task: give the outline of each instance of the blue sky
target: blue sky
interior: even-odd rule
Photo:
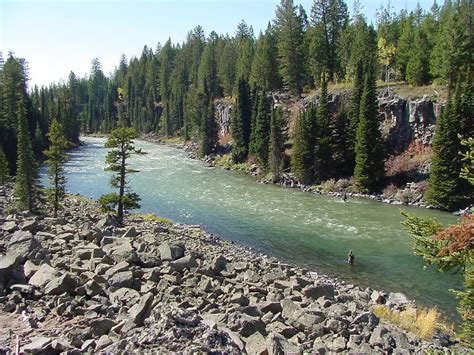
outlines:
[[[110,73],[117,64],[122,53],[128,57],[140,55],[145,44],[155,49],[158,42],[164,43],[170,37],[175,42],[184,40],[187,32],[199,24],[204,28],[207,34],[214,29],[218,34],[225,33],[233,34],[238,23],[243,19],[254,27],[255,33],[265,28],[269,20],[273,19],[276,5],[280,0],[208,0],[204,1],[190,0],[145,0],[137,1],[115,0],[48,0],[0,0],[0,48],[5,59],[9,50],[29,61],[30,75],[30,85],[36,84],[41,85],[67,78],[71,70],[81,76],[88,72],[93,58],[98,57],[102,64],[105,73]],[[386,4],[388,0],[361,0],[363,11],[369,20],[374,21],[376,9],[382,4]],[[409,11],[416,6],[416,2],[405,0],[392,0],[392,5],[395,11],[407,7]],[[300,2],[309,14],[313,0],[295,0],[295,4]],[[433,0],[419,0],[422,8],[430,8]],[[348,7],[352,9],[352,0],[348,0]]]

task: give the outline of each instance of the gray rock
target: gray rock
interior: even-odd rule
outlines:
[[[15,221],[8,221],[3,224],[1,228],[2,230],[7,232],[10,233],[14,232],[17,228],[17,225]]]
[[[113,226],[117,226],[117,222],[115,218],[113,216],[109,215],[100,220],[96,225],[95,227],[99,229],[102,229],[106,227]]]
[[[39,267],[38,271],[34,273],[34,274],[30,279],[28,283],[31,285],[38,287],[42,287],[44,286],[59,275],[59,271],[47,264],[41,264]]]
[[[123,261],[116,264],[116,265],[110,268],[104,273],[104,277],[109,278],[115,274],[119,272],[128,270],[130,266],[129,262]]]
[[[89,280],[84,286],[86,293],[89,297],[93,297],[104,293],[104,291],[101,285],[95,281],[93,280]]]
[[[8,243],[8,254],[14,255],[18,257],[18,262],[23,263],[27,260],[28,256],[35,248],[39,247],[39,243],[29,231],[16,231],[12,236],[12,237]]]
[[[39,266],[33,263],[32,261],[28,260],[27,260],[24,265],[23,268],[25,277],[28,279],[39,269]]]
[[[12,279],[13,275],[13,270],[16,266],[18,263],[19,257],[15,255],[8,254],[5,256],[0,257],[0,284],[6,284]]]
[[[90,243],[86,245],[79,245],[81,246],[74,247],[73,251],[75,256],[80,259],[83,260],[88,260],[92,258],[100,258],[104,256],[105,252],[100,248],[96,245],[92,243]]]
[[[189,269],[198,267],[198,265],[193,255],[188,255],[171,262],[172,267],[177,271],[181,272],[185,269]]]
[[[300,354],[300,348],[290,342],[283,336],[279,334],[275,333],[269,333],[266,339],[266,347],[269,355],[280,355],[293,353],[294,354]]]
[[[341,352],[346,349],[346,345],[347,343],[345,338],[341,336],[340,336],[336,338],[329,343],[327,345],[329,349],[330,350],[336,352]]]
[[[121,288],[123,287],[128,288],[132,288],[134,279],[131,271],[122,271],[124,272],[119,272],[114,274],[108,281],[109,285],[115,288]]]
[[[175,260],[184,256],[184,250],[183,246],[179,245],[171,245],[168,243],[164,243],[160,245],[158,249],[162,260],[166,260],[171,261]]]
[[[264,313],[271,312],[274,314],[276,314],[282,312],[283,309],[281,303],[279,302],[272,302],[268,301],[266,302],[258,303],[257,306],[263,314]]]
[[[140,296],[139,292],[133,289],[129,288],[119,288],[119,289],[111,293],[110,293],[109,297],[110,301],[114,304],[122,304],[126,305],[130,307],[136,304],[140,301]]]
[[[37,354],[44,353],[48,352],[51,348],[52,339],[48,337],[36,337],[32,339],[31,339],[30,343],[26,345],[21,348],[21,352]]]
[[[146,293],[141,299],[139,304],[135,306],[130,309],[130,320],[137,325],[140,326],[142,325],[144,320],[150,315],[151,309],[152,304],[154,299],[154,295],[151,293]]]
[[[111,338],[107,335],[102,335],[97,341],[95,350],[98,351],[103,349],[112,344],[113,344],[113,342]]]
[[[22,225],[20,229],[23,231],[28,231],[32,233],[36,233],[38,229],[38,222],[34,220],[26,220]]]
[[[244,339],[245,343],[245,349],[248,354],[253,354],[262,355],[267,353],[267,348],[266,341],[263,335],[259,332],[256,332]]]
[[[127,230],[123,233],[122,238],[135,238],[137,236],[137,232],[134,226],[130,226],[132,227],[127,228]]]
[[[302,292],[305,296],[316,300],[317,299],[321,297],[324,297],[330,299],[334,297],[334,286],[333,286],[329,284],[322,284],[324,285],[312,286],[308,286],[303,289]]]
[[[371,297],[372,302],[376,303],[377,304],[381,304],[385,302],[385,299],[382,293],[379,292],[374,290],[372,293],[370,299]]]
[[[53,278],[45,287],[45,293],[49,295],[59,295],[65,293],[70,293],[76,288],[77,284],[75,279],[68,274],[65,274],[59,277]]]
[[[114,321],[110,319],[106,318],[102,318],[98,319],[94,319],[94,320],[90,322],[90,328],[92,332],[92,334],[96,337],[101,337],[101,336],[109,334],[109,333],[113,327],[117,325],[118,324]]]
[[[292,301],[288,299],[285,299],[280,302],[282,309],[282,317],[285,319],[292,320],[296,319],[298,315],[301,308],[299,305]]]
[[[24,284],[15,284],[9,287],[13,291],[17,291],[25,295],[29,295],[33,294],[34,290],[34,288],[32,285]]]

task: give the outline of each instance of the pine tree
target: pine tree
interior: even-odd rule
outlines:
[[[280,63],[280,73],[284,82],[294,94],[298,94],[302,91],[304,79],[304,54],[303,50],[304,26],[304,17],[302,13],[297,13],[297,7],[293,5],[293,0],[281,0],[280,6],[277,6],[275,24],[278,40],[277,44],[278,48],[278,55]]]
[[[322,87],[320,99],[317,111],[317,123],[316,125],[317,129],[315,157],[315,161],[314,165],[315,169],[315,176],[319,181],[323,181],[331,176],[333,172],[334,164],[332,157],[332,134],[330,124],[330,113],[328,99],[327,82],[323,77],[322,82]]]
[[[285,149],[285,134],[284,127],[286,127],[286,123],[284,119],[282,109],[279,107],[275,107],[272,111],[271,117],[270,128],[270,143],[269,162],[270,170],[272,174],[273,183],[279,181],[281,177],[282,162]]]
[[[462,188],[464,183],[461,179],[460,176],[462,166],[461,157],[459,153],[462,149],[459,136],[460,124],[460,114],[459,110],[460,98],[458,97],[459,91],[459,84],[456,90],[451,89],[447,104],[442,114],[437,123],[433,144],[433,155],[428,189],[425,195],[426,199],[431,203],[450,210],[460,207],[463,200]]]
[[[268,168],[269,139],[270,127],[269,103],[265,92],[261,92],[255,100],[257,103],[257,109],[255,121],[255,127],[254,140],[253,144],[258,164],[264,169]]]
[[[201,156],[205,156],[214,153],[217,147],[218,143],[218,128],[215,116],[215,112],[214,105],[211,98],[208,104],[206,109],[203,113],[202,121],[201,134]]]
[[[313,28],[311,42],[311,68],[314,80],[319,85],[322,73],[327,73],[327,80],[333,81],[336,75],[340,77],[342,72],[337,51],[339,39],[341,34],[348,22],[348,13],[347,6],[343,0],[314,0],[311,13],[312,23]]]
[[[407,64],[406,71],[406,78],[409,84],[418,86],[425,85],[429,82],[429,59],[427,55],[430,52],[428,44],[426,34],[420,29],[415,30],[414,41],[410,53],[410,58]]]
[[[412,16],[406,16],[400,20],[400,36],[398,40],[398,44],[396,52],[396,66],[399,73],[402,79],[405,80],[406,78],[406,74],[407,66],[410,60],[411,52],[414,40],[414,27],[413,20]]]
[[[362,192],[375,192],[379,186],[383,177],[384,167],[381,142],[381,134],[379,128],[379,116],[376,92],[375,83],[375,76],[372,71],[366,74],[363,93],[361,98],[359,122],[357,130],[355,152],[356,156],[355,163],[354,175],[358,189]]]
[[[38,166],[35,160],[33,152],[28,128],[27,115],[25,104],[25,94],[21,91],[18,96],[16,117],[17,119],[17,170],[15,190],[15,194],[18,199],[18,205],[20,209],[26,209],[32,212],[34,212],[38,194],[37,180],[38,178]]]
[[[106,157],[106,170],[116,173],[111,177],[111,186],[119,190],[118,194],[114,193],[107,194],[100,197],[99,202],[105,210],[111,211],[117,207],[116,217],[119,224],[123,224],[124,212],[131,209],[135,209],[140,207],[139,203],[140,198],[137,194],[132,192],[128,186],[127,177],[131,174],[137,172],[137,170],[131,169],[128,161],[132,154],[137,154],[142,152],[135,148],[133,139],[137,138],[137,134],[133,128],[118,128],[112,131],[105,145],[105,147],[110,149]]]
[[[238,82],[238,90],[234,107],[232,114],[231,129],[233,141],[234,141],[232,149],[232,157],[234,161],[239,163],[245,161],[248,155],[250,139],[251,119],[251,109],[250,90],[247,81],[241,77]]]
[[[252,87],[258,87],[266,91],[274,90],[281,86],[281,79],[278,73],[278,52],[276,40],[274,33],[274,28],[269,24],[265,33],[260,35],[256,45],[256,51],[253,59],[250,78],[250,83]]]
[[[0,185],[3,185],[8,181],[10,173],[9,169],[8,162],[2,148],[0,146]]]
[[[67,147],[68,143],[64,134],[62,125],[56,120],[52,121],[48,134],[49,148],[43,152],[47,158],[46,163],[48,167],[48,174],[51,186],[47,194],[49,203],[53,206],[54,217],[56,218],[60,203],[65,195],[65,190],[66,180],[64,172],[64,167],[67,157],[65,151]]]
[[[291,170],[292,172],[298,180],[305,184],[309,184],[313,182],[314,178],[315,149],[316,143],[316,108],[311,107],[299,115],[294,129],[291,162]]]
[[[348,146],[348,165],[349,171],[353,172],[355,165],[355,151],[357,128],[359,124],[360,108],[360,104],[364,88],[364,80],[363,65],[360,61],[357,66],[350,99],[350,105],[348,115],[348,130],[347,134]]]

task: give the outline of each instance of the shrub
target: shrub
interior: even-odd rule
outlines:
[[[139,219],[145,221],[149,221],[158,223],[171,224],[172,224],[172,221],[170,219],[157,216],[153,214],[134,213],[129,216],[130,219]]]
[[[436,308],[425,309],[423,308],[415,308],[414,306],[410,306],[401,311],[393,310],[384,305],[378,305],[373,308],[373,313],[378,317],[386,321],[412,333],[424,339],[429,339],[434,335],[435,331],[441,327],[439,323],[440,318],[440,314]]]

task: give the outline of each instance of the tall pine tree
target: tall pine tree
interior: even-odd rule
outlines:
[[[360,114],[356,137],[355,155],[355,164],[354,175],[358,189],[362,192],[376,192],[380,186],[384,173],[384,168],[381,133],[379,127],[379,116],[375,82],[375,76],[373,72],[368,72],[365,77],[364,88],[360,104]]]
[[[28,127],[26,106],[25,99],[25,95],[22,90],[18,95],[16,116],[17,120],[17,170],[15,190],[15,195],[18,199],[18,207],[21,209],[26,209],[34,213],[38,195],[38,166],[33,153]]]
[[[52,121],[48,134],[49,148],[43,152],[47,158],[46,163],[48,167],[48,174],[51,186],[47,194],[48,201],[53,207],[53,211],[54,217],[57,217],[57,213],[61,202],[65,195],[65,190],[66,180],[64,172],[64,167],[67,157],[65,151],[68,144],[64,134],[62,125],[56,120]]]
[[[245,79],[240,78],[238,82],[238,88],[235,105],[232,112],[231,131],[234,143],[232,149],[232,157],[234,161],[239,163],[245,161],[247,158],[249,149],[251,122],[251,108],[250,89],[248,83]]]
[[[310,107],[304,112],[300,113],[296,122],[293,135],[293,143],[291,161],[291,170],[292,172],[298,180],[305,184],[309,184],[313,182],[314,178],[315,149],[316,143],[316,108]]]

